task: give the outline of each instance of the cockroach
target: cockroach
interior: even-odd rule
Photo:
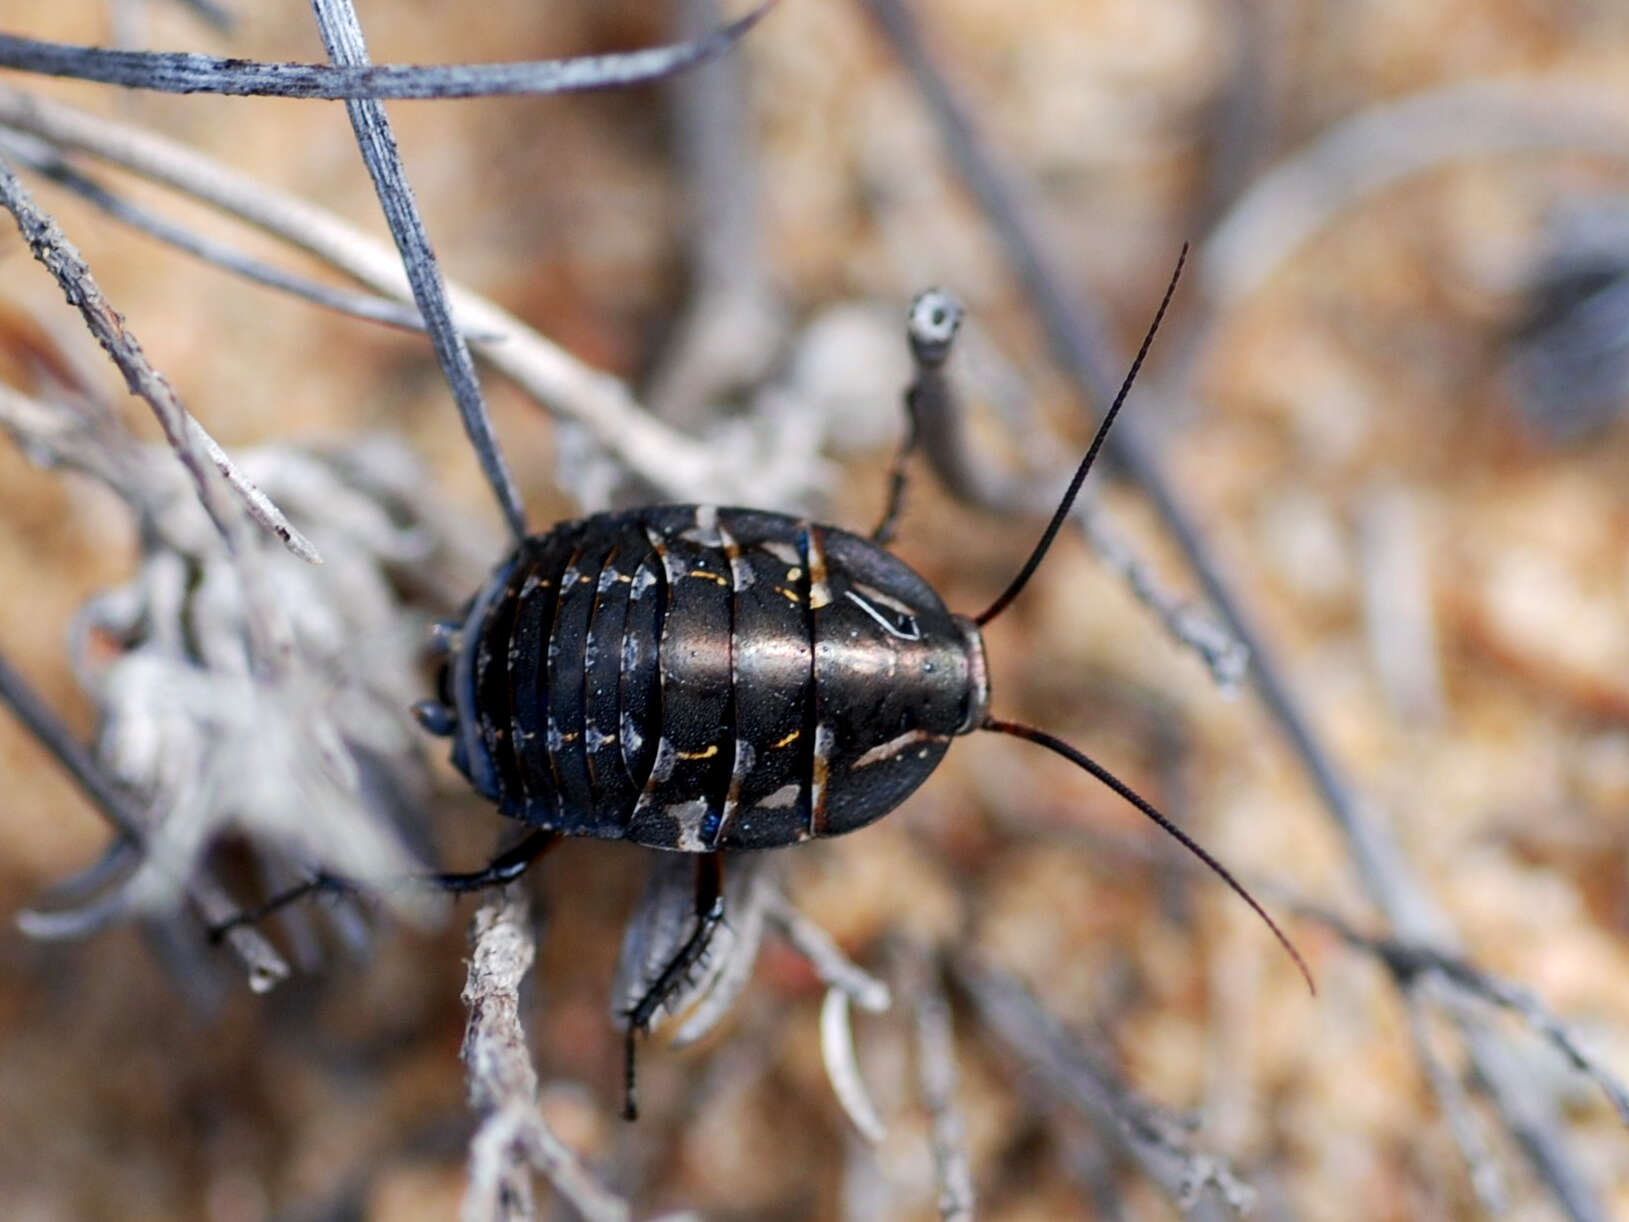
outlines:
[[[883,522],[870,538],[782,513],[704,505],[664,505],[597,514],[522,540],[454,620],[438,625],[438,697],[415,708],[422,725],[452,741],[452,762],[480,794],[532,830],[482,871],[435,877],[449,891],[508,883],[565,836],[597,836],[697,856],[693,931],[627,1014],[625,1115],[635,1116],[634,1044],[700,960],[725,914],[722,880],[727,853],[775,848],[854,831],[891,812],[930,776],[956,736],[984,730],[1034,741],[1087,771],[1178,840],[1254,908],[1306,974],[1302,958],[1257,902],[1206,850],[1101,765],[1045,731],[990,715],[990,676],[980,629],[1004,611],[1026,586],[1059,533],[1149,350],[1182,273],[1180,260],[1137,356],[1040,540],[1000,597],[974,618],[951,613],[929,583],[886,549],[904,492],[903,460],[914,444],[914,427],[896,463]]]

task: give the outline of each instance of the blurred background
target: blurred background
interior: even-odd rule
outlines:
[[[902,810],[864,833],[786,855],[787,895],[859,962],[896,978],[895,1012],[856,1019],[860,1062],[890,1128],[878,1147],[854,1134],[825,1081],[816,1036],[822,986],[801,958],[771,937],[731,1021],[698,1049],[645,1045],[645,1120],[619,1121],[620,1041],[606,1014],[618,943],[650,863],[629,846],[570,842],[531,876],[544,924],[526,1014],[548,1121],[640,1213],[690,1207],[711,1218],[938,1217],[900,962],[950,964],[959,1106],[980,1215],[1001,1219],[1174,1217],[1173,1198],[1056,1089],[1055,1063],[994,1030],[957,962],[1006,972],[1036,1007],[1258,1193],[1258,1217],[1312,1220],[1629,1217],[1629,1134],[1604,1093],[1522,1022],[1459,990],[1419,997],[1405,957],[1339,933],[1386,935],[1400,918],[1543,1002],[1608,1069],[1629,1076],[1629,423],[1629,9],[1616,3],[940,0],[916,6],[922,39],[1044,243],[1048,270],[1096,320],[1119,375],[1186,240],[1194,260],[1128,412],[1360,812],[1404,868],[1400,877],[1358,860],[1281,726],[1248,684],[1229,694],[1079,535],[1064,537],[1023,599],[987,632],[997,711],[1070,738],[1183,823],[1282,919],[1315,970],[1315,998],[1254,916],[1104,788],[1022,742],[974,736]],[[919,89],[864,4],[783,0],[718,71],[683,82],[587,96],[390,104],[402,152],[443,268],[700,438],[767,429],[792,449],[783,500],[860,531],[879,515],[908,379],[905,304],[928,284],[951,289],[970,312],[952,371],[980,463],[1039,486],[1075,461],[1096,416],[1060,366],[1002,243],[959,177]],[[185,983],[154,931],[128,925],[69,943],[28,940],[10,919],[104,850],[109,828],[12,718],[0,715],[0,1212],[11,1218],[444,1218],[458,1210],[471,1127],[459,1061],[467,904],[429,931],[377,918],[365,951],[331,947],[267,996],[252,995],[229,963],[214,984]],[[325,312],[174,252],[31,177],[158,369],[227,449],[396,437],[424,467],[423,502],[471,547],[453,559],[474,582],[502,550],[502,524],[424,338]],[[140,540],[115,497],[0,444],[0,649],[86,742],[98,718],[68,665],[67,624],[83,601],[135,572]],[[0,83],[164,134],[389,240],[342,107],[325,102],[156,96],[5,73]],[[680,16],[657,2],[360,5],[376,62],[538,59],[633,49],[679,37]],[[317,63],[325,54],[305,5],[235,5],[227,33],[182,3],[10,0],[7,34]],[[1032,542],[1039,522],[961,504],[918,462],[896,549],[964,613],[987,605]],[[643,493],[601,448],[488,369],[482,382],[533,527]],[[0,237],[1,381],[34,391],[23,333],[79,355],[132,432],[159,438],[7,222]],[[1098,503],[1114,537],[1169,600],[1208,604],[1142,482],[1103,470]],[[445,862],[480,862],[502,829],[425,737],[427,830]],[[316,262],[133,177],[97,171],[128,198],[267,260],[333,280]],[[1506,1078],[1487,1086],[1490,1040]]]

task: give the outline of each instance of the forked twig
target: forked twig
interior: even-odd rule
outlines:
[[[930,290],[918,296],[908,316],[907,333],[915,373],[906,394],[909,432],[892,474],[890,512],[877,536],[884,541],[893,525],[904,480],[903,460],[916,438],[942,484],[960,501],[995,513],[1044,517],[1058,502],[1053,482],[1001,473],[967,441],[965,408],[946,369],[962,306],[944,290]],[[1157,617],[1171,638],[1199,656],[1222,691],[1233,692],[1242,684],[1249,666],[1249,652],[1242,642],[1205,610],[1166,591],[1102,507],[1082,495],[1070,515],[1098,557],[1122,579],[1135,598]],[[934,326],[934,317],[949,319]]]
[[[1463,996],[1511,1012],[1600,1088],[1624,1124],[1629,1126],[1629,1089],[1593,1054],[1583,1047],[1567,1023],[1524,987],[1479,968],[1464,957],[1427,944],[1411,943],[1399,937],[1366,934],[1331,910],[1299,900],[1289,901],[1299,914],[1327,927],[1349,945],[1375,955],[1402,987],[1411,988],[1428,976]]]
[[[4,159],[0,157],[0,203],[11,212],[36,259],[48,269],[123,376],[129,389],[150,404],[170,445],[190,475],[201,504],[226,543],[246,587],[249,626],[256,663],[274,675],[284,669],[292,640],[287,623],[275,600],[265,596],[260,559],[240,523],[240,505],[225,495],[222,483],[235,490],[252,517],[279,537],[294,554],[316,562],[317,551],[244,476],[181,404],[167,380],[153,368],[117,310],[106,300],[84,261],[54,223],[35,203]]]
[[[937,1207],[944,1222],[971,1222],[975,1215],[975,1192],[968,1158],[965,1126],[956,1105],[957,1076],[951,1010],[941,979],[942,962],[919,944],[902,945],[898,959],[906,983],[902,991],[913,998],[917,1087],[931,1123],[931,1144],[938,1190]]]
[[[522,889],[512,885],[494,893],[479,907],[471,924],[471,955],[463,1000],[469,1011],[462,1053],[466,1068],[470,1104],[482,1120],[470,1144],[469,1179],[461,1212],[462,1222],[517,1222],[534,1217],[531,1181],[533,1169],[542,1174],[587,1222],[625,1222],[632,1215],[629,1204],[597,1181],[549,1128],[537,1108],[538,1082],[521,1020],[520,987],[535,958],[535,937]]]
[[[84,748],[4,657],[0,657],[0,701],[9,706],[26,729],[58,762],[92,804],[114,828],[123,843],[140,846],[145,838],[141,818]],[[224,940],[246,971],[251,990],[266,993],[291,973],[288,964],[263,935],[251,927],[236,929]],[[223,888],[204,872],[196,872],[186,885],[187,896],[205,921],[222,921],[237,909]]]
[[[1215,1222],[1230,1215],[1236,1217],[1247,1211],[1254,1196],[1222,1159],[1190,1148],[1185,1135],[1160,1120],[1157,1110],[1135,1096],[1071,1036],[1016,979],[963,953],[951,954],[947,966],[953,983],[970,1000],[975,1015],[1003,1047],[1028,1070],[1024,1084],[1050,1101],[1064,1104],[1084,1115],[1108,1143],[1133,1160],[1168,1198],[1191,1217]]]
[[[439,366],[452,390],[469,439],[514,539],[526,536],[525,516],[518,492],[497,444],[467,342],[453,323],[443,279],[406,175],[391,125],[379,100],[353,98],[345,103],[358,144],[411,285],[413,297],[426,324]],[[329,57],[341,67],[367,66],[369,53],[351,0],[311,0]]]

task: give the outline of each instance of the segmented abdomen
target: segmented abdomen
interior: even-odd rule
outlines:
[[[773,847],[862,825],[893,807],[931,772],[965,712],[967,666],[956,627],[931,588],[894,557],[847,533],[774,513],[674,505],[591,517],[526,540],[473,600],[451,665],[458,730],[453,759],[503,813],[569,834],[624,838],[654,847],[687,851]]]

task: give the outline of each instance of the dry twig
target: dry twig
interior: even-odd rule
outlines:
[[[149,363],[118,311],[104,298],[87,265],[51,219],[39,209],[7,163],[0,158],[0,201],[12,214],[34,257],[51,272],[94,336],[120,370],[131,392],[149,402],[172,449],[191,475],[200,501],[246,571],[244,579],[252,584],[255,566],[245,555],[244,539],[236,526],[237,516],[214,482],[216,471],[239,494],[250,514],[298,556],[314,563],[320,560],[315,549],[260,492],[239,473],[224,452],[182,406],[167,381]],[[275,612],[268,608],[264,613],[268,618],[259,625],[263,660],[270,666],[277,650],[286,646],[286,639],[275,623]]]
[[[351,292],[314,281],[253,258],[131,202],[76,169],[43,142],[22,135],[8,134],[0,142],[0,150],[101,210],[104,214],[183,252],[192,255],[254,283],[292,294],[319,306],[368,321],[421,333],[426,328],[417,308],[370,294]]]
[[[574,422],[637,478],[670,499],[762,504],[795,501],[811,476],[806,447],[798,431],[779,428],[773,418],[743,435],[738,431],[704,442],[674,430],[645,412],[621,381],[583,363],[505,311],[457,284],[447,285],[454,320],[477,352],[541,405]],[[188,195],[294,245],[386,297],[399,301],[412,297],[397,253],[328,213],[238,173],[155,133],[30,95],[0,83],[0,124],[38,137],[62,149],[82,151]]]
[[[371,99],[350,99],[345,104],[357,142],[408,277],[415,303],[424,318],[437,360],[454,395],[468,437],[514,539],[519,540],[527,534],[521,500],[496,441],[468,345],[452,321],[446,288],[400,157],[396,140],[382,103]],[[340,67],[366,68],[369,54],[351,0],[311,0],[329,57]]]
[[[908,984],[902,991],[915,999],[915,1029],[918,1089],[932,1124],[932,1148],[938,1192],[937,1204],[941,1218],[949,1222],[971,1222],[975,1214],[975,1194],[967,1155],[965,1128],[955,1102],[957,1079],[951,1010],[940,979],[940,962],[921,946],[904,947],[900,956]]]
[[[54,756],[90,801],[119,834],[118,844],[140,847],[144,840],[143,819],[89,754],[9,663],[0,656],[0,696],[39,743]],[[289,965],[257,929],[243,928],[232,931],[224,941],[246,970],[249,987],[257,993],[269,991],[289,975]],[[202,871],[189,879],[184,890],[204,921],[214,923],[225,919],[237,909],[221,886]],[[23,930],[38,935],[44,927],[34,914],[26,913],[18,918]],[[117,856],[110,854],[104,861],[119,864]]]
[[[453,99],[505,95],[540,95],[621,88],[663,79],[718,55],[733,45],[768,12],[776,0],[767,0],[740,19],[691,41],[627,53],[514,63],[429,66],[356,63],[317,64],[273,63],[189,53],[117,50],[52,42],[0,33],[0,68],[175,94],[206,93],[236,96],[270,96],[311,99]]]
[[[1028,1070],[1024,1083],[1054,1102],[1062,1102],[1088,1118],[1105,1141],[1133,1160],[1175,1205],[1202,1219],[1222,1219],[1222,1205],[1236,1217],[1248,1209],[1253,1195],[1221,1158],[1193,1149],[1184,1134],[1163,1119],[1155,1108],[1135,1096],[1107,1067],[1099,1064],[1015,979],[964,954],[953,954],[949,960],[950,979],[969,999],[978,1018],[1003,1047]]]
[[[545,1123],[537,1107],[538,1084],[520,1015],[520,987],[535,958],[535,941],[526,900],[517,886],[494,892],[479,908],[471,924],[472,949],[463,1000],[469,1011],[462,1054],[467,1069],[469,1102],[482,1120],[470,1144],[469,1179],[461,1214],[463,1222],[516,1222],[534,1217],[530,1175],[533,1170],[541,1173],[587,1222],[624,1222],[632,1215],[628,1203],[595,1180]]]

